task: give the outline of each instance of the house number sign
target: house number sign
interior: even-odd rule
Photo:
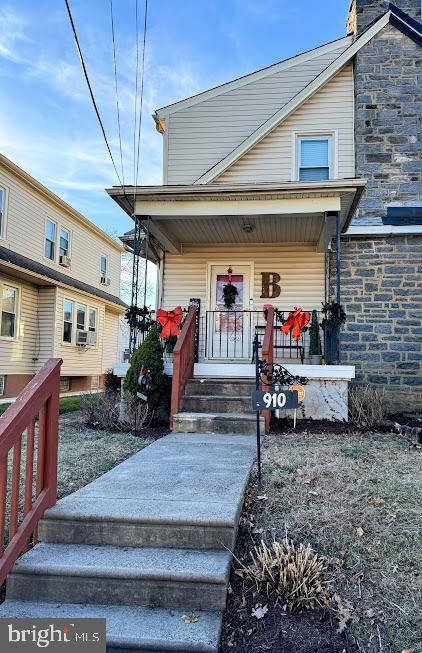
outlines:
[[[288,390],[282,391],[269,388],[267,391],[261,391],[257,390],[252,393],[252,406],[253,410],[269,410],[292,409],[298,409],[298,395],[297,391],[292,391]]]

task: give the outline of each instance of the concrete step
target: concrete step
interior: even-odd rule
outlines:
[[[181,409],[183,412],[210,413],[246,413],[253,412],[251,404],[251,397],[240,396],[198,395],[189,395],[182,398]]]
[[[187,381],[185,392],[185,396],[194,395],[196,396],[201,395],[212,395],[242,397],[250,397],[252,392],[255,388],[255,380],[243,379],[232,379],[228,380],[220,379],[205,379],[195,378]]]
[[[198,619],[195,623],[185,623],[181,617],[191,612],[187,610],[169,610],[156,608],[133,607],[118,605],[113,605],[54,603],[42,603],[27,601],[6,600],[0,607],[0,618],[24,618],[28,619],[47,618],[63,618],[67,619],[84,618],[101,618],[106,620],[107,651],[114,653],[126,653],[130,651],[141,651],[145,653],[218,653],[222,617],[220,612],[212,612],[194,611]]]
[[[180,412],[174,416],[173,425],[173,432],[178,433],[200,433],[240,435],[252,435],[256,433],[256,415],[253,413],[214,413]],[[265,426],[264,418],[260,417],[261,431],[263,434]]]
[[[226,602],[226,588],[230,572],[231,554],[227,551],[168,549],[113,547],[40,543],[18,560],[7,580],[7,599],[49,602],[63,602],[144,606],[192,610],[223,610]]]

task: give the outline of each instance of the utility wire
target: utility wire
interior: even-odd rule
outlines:
[[[145,10],[144,19],[143,40],[142,60],[141,75],[141,81],[140,102],[139,115],[138,130],[137,151],[136,164],[135,185],[135,189],[137,185],[139,165],[140,151],[141,130],[142,124],[142,111],[143,107],[144,85],[145,59],[147,28],[148,4],[148,0],[145,0]]]
[[[94,108],[110,157],[119,182],[122,187],[122,181],[118,172],[113,156],[106,134],[104,126],[97,106],[87,71],[77,34],[71,11],[68,0],[65,0],[65,2],[72,30],[76,46],[90,95]]]
[[[134,107],[134,119],[133,142],[133,178],[134,182],[133,195],[133,211],[135,211],[135,205],[136,193],[135,189],[136,165],[136,136],[137,116],[138,112],[137,108],[138,94],[138,85],[139,63],[139,39],[138,16],[139,13],[138,0],[135,0],[135,33],[136,53],[135,76],[135,84]]]
[[[123,161],[122,144],[121,131],[120,108],[119,103],[118,82],[117,71],[116,52],[115,35],[114,25],[113,4],[113,0],[110,0],[110,10],[111,26],[112,40],[113,58],[113,62],[115,85],[116,105],[117,117],[118,129],[119,143],[120,157],[122,178],[123,186],[125,185],[124,168]]]

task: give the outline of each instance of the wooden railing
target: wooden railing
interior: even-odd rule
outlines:
[[[173,371],[172,382],[171,405],[170,416],[171,414],[171,427],[173,423],[173,416],[179,412],[181,400],[184,394],[185,386],[188,379],[193,378],[194,370],[196,342],[196,306],[190,306],[187,316],[175,346],[173,353]]]
[[[274,355],[274,307],[268,308],[267,320],[265,328],[262,346],[262,359],[271,364],[273,363]],[[265,432],[269,434],[270,427],[271,411],[267,410],[262,412],[265,420]],[[263,389],[265,389],[264,385]]]
[[[60,375],[61,359],[49,359],[0,419],[0,585],[2,584],[19,555],[29,547],[31,540],[36,544],[38,523],[46,509],[56,503],[57,487],[58,427]],[[9,453],[13,450],[11,457],[11,478],[8,480],[9,466]],[[21,465],[23,451],[25,458],[25,466]]]

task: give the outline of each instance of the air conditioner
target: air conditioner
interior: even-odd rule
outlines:
[[[77,330],[76,335],[76,345],[83,346],[92,346],[96,344],[97,340],[97,333],[93,331]]]
[[[111,284],[111,279],[109,277],[105,276],[101,276],[101,284],[103,285],[110,286]]]
[[[71,263],[71,261],[70,257],[65,255],[61,255],[60,257],[59,264],[64,267],[69,268]]]

